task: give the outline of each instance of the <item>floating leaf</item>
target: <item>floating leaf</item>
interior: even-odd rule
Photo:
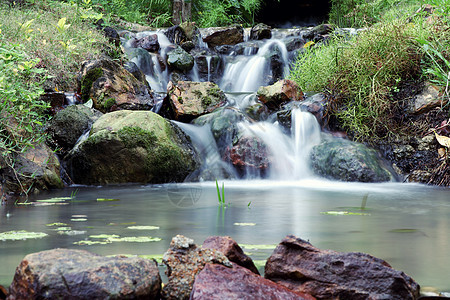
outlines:
[[[79,245],[88,245],[103,244],[101,245],[106,244],[110,244],[111,242],[107,240],[101,241],[93,241],[87,240],[83,240],[81,241],[75,242],[72,244]]]
[[[62,202],[67,200],[71,200],[73,198],[69,197],[54,197],[54,198],[38,200],[34,201],[37,202],[51,203]]]
[[[87,215],[73,215],[70,217],[75,218],[87,218]]]
[[[141,236],[137,237],[131,237],[113,238],[108,238],[108,241],[115,242],[141,242],[139,243],[146,242],[155,242],[160,241],[163,239],[156,237],[144,236]]]
[[[91,235],[88,237],[92,238],[101,239],[118,238],[119,236],[120,235],[111,234],[113,235],[104,234],[100,234],[98,235]]]
[[[116,199],[110,198],[112,199],[104,198],[97,198],[97,202],[105,202],[116,201],[120,201],[120,199]]]
[[[275,249],[277,245],[275,244],[240,244],[238,245],[242,248],[253,250],[268,250]]]
[[[54,222],[56,223],[50,223],[45,225],[50,227],[54,226],[66,226],[69,224],[58,222]]]
[[[19,230],[21,231],[12,231],[4,232],[0,233],[0,240],[4,241],[13,240],[18,240],[35,239],[42,238],[48,235],[48,234],[41,232],[30,232],[23,230]]]
[[[61,235],[66,235],[70,236],[86,234],[86,231],[74,230],[64,230],[62,231],[58,231],[57,233]]]
[[[254,226],[257,224],[255,223],[234,223],[235,226]]]
[[[88,220],[85,218],[73,218],[71,219],[70,220],[70,221],[79,222],[84,222]]]
[[[157,226],[129,226],[126,228],[134,230],[157,230],[161,228]]]
[[[341,215],[357,215],[364,216],[371,215],[368,213],[357,212],[339,211],[328,211],[326,212],[321,212],[321,214],[328,215],[336,215],[334,216]]]
[[[71,227],[59,227],[54,229],[56,231],[68,231],[72,229]]]
[[[416,229],[392,229],[394,230],[390,230],[389,232],[396,233],[414,233],[420,231]]]

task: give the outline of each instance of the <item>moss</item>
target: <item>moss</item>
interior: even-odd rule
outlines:
[[[210,97],[206,96],[203,96],[202,99],[202,105],[206,107],[210,105],[211,105],[212,101]]]
[[[83,102],[85,102],[89,100],[90,96],[90,91],[94,82],[103,75],[103,71],[102,68],[98,67],[90,70],[83,77],[81,81],[81,95]]]
[[[177,99],[180,104],[183,104],[183,99],[180,95],[178,98],[179,99]]]
[[[118,131],[118,135],[124,144],[126,148],[131,148],[142,147],[146,149],[150,153],[151,148],[153,147],[157,138],[153,132],[147,131],[141,128],[137,127],[126,126]]]
[[[112,106],[116,104],[116,100],[113,98],[109,98],[104,101],[103,106],[106,110],[109,110]]]
[[[194,90],[193,92],[192,90],[192,94],[193,94],[198,97],[202,97],[203,96],[202,92],[198,90]]]
[[[222,97],[222,90],[220,88],[216,87],[212,88],[208,90],[208,94],[215,97],[220,98]]]

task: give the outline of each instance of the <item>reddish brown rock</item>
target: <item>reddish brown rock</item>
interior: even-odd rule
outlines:
[[[402,272],[395,270],[385,261],[364,253],[351,252],[347,253],[318,249],[307,242],[294,236],[287,236],[276,248],[266,264],[265,277],[283,285],[294,291],[308,293],[319,299],[396,299],[400,300],[415,299],[419,297],[419,285],[411,278]]]
[[[283,286],[275,283],[251,272],[247,269],[233,263],[233,267],[231,268],[216,264],[207,264],[203,270],[198,274],[195,280],[191,295],[191,300],[202,299],[234,299],[245,300],[256,299],[261,300],[266,299],[277,300],[275,299],[286,300],[294,299],[299,300],[303,299],[308,300],[316,299],[308,294],[294,292],[289,290]]]
[[[214,249],[219,251],[223,253],[230,261],[235,263],[245,268],[246,268],[254,273],[259,275],[259,273],[251,258],[245,254],[239,245],[231,237],[227,236],[212,236],[207,238],[204,242],[202,246],[203,249]]]
[[[121,257],[105,257],[82,250],[60,249],[54,249],[27,255],[18,266],[12,283],[9,289],[8,300],[23,299],[159,299],[161,281],[156,262],[136,257],[129,258]]]
[[[239,25],[228,27],[218,27],[204,28],[202,33],[203,41],[207,43],[209,47],[214,47],[224,45],[235,45],[239,43],[244,42],[244,29]]]
[[[181,235],[177,235],[172,240],[169,248],[163,257],[163,262],[167,267],[166,273],[169,279],[167,284],[163,287],[162,295],[164,299],[176,299],[178,300],[189,299],[194,281],[195,277],[204,267],[208,263],[215,263],[225,265],[225,267],[230,267],[232,266],[229,260],[219,251],[212,249],[202,249],[197,247],[192,239],[187,238]]]
[[[257,93],[258,100],[265,104],[269,109],[275,110],[279,108],[282,104],[291,101],[299,101],[304,99],[304,95],[299,86],[293,81],[284,79],[286,80],[281,80],[270,86],[260,87]]]

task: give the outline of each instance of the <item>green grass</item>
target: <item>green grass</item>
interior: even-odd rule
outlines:
[[[449,18],[437,8],[433,19],[427,19],[424,13],[405,15],[374,24],[354,37],[346,38],[338,36],[332,37],[330,41],[306,49],[293,64],[290,78],[296,81],[305,91],[324,92],[328,100],[327,111],[328,116],[335,117],[340,127],[348,132],[356,140],[373,143],[379,140],[405,134],[408,126],[404,126],[399,120],[405,105],[404,101],[396,96],[407,83],[426,81],[432,81],[444,89],[448,83],[450,67],[450,33]],[[404,5],[398,5],[397,10],[389,8],[389,16],[400,15],[408,1],[403,1]],[[386,16],[386,11],[381,15]]]

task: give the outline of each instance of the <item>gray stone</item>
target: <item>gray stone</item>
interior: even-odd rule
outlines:
[[[241,25],[234,25],[236,26],[224,27],[214,27],[208,28],[201,30],[204,42],[208,43],[208,46],[212,48],[217,46],[226,45],[235,45],[244,41],[244,31]]]
[[[177,48],[169,52],[167,56],[168,56],[167,61],[168,65],[173,68],[180,71],[186,72],[192,69],[194,65],[194,58],[188,53],[183,49],[181,47],[177,47]]]

